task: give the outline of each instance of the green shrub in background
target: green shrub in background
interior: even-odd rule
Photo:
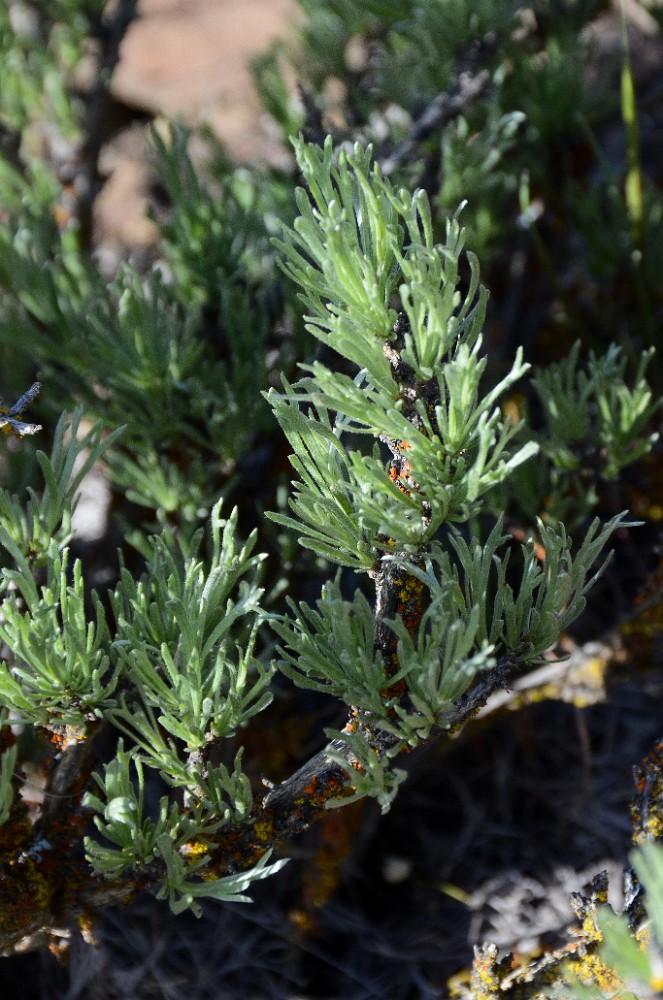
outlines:
[[[13,68],[11,101],[0,109],[9,150],[0,164],[0,337],[4,396],[18,395],[37,374],[44,384],[41,440],[53,442],[35,455],[43,485],[25,497],[31,441],[5,451],[2,495],[2,706],[0,942],[4,952],[147,888],[175,910],[199,912],[200,899],[243,900],[251,884],[284,866],[271,852],[332,807],[371,795],[387,810],[404,776],[398,756],[461,725],[509,678],[537,663],[582,612],[613,532],[631,526],[624,514],[593,518],[609,485],[656,443],[652,353],[644,350],[627,375],[632,340],[581,357],[581,343],[531,380],[541,420],[509,405],[529,370],[520,347],[491,368],[484,348],[487,296],[459,219],[468,217],[472,244],[492,264],[530,207],[526,184],[552,189],[550,150],[585,99],[578,73],[578,31],[597,5],[574,5],[573,19],[533,27],[509,4],[482,5],[471,16],[464,5],[306,4],[304,81],[318,104],[329,76],[347,79],[347,126],[321,143],[294,141],[302,189],[284,174],[234,168],[220,155],[210,167],[216,190],[191,163],[183,130],[151,137],[155,170],[173,206],[162,228],[158,262],[146,275],[127,263],[109,283],[96,268],[85,228],[87,193],[62,222],[63,176],[38,135],[43,121],[69,139],[92,185],[104,126],[90,114],[104,105],[102,84],[71,100],[71,78],[85,40],[93,37],[101,83],[134,5],[119,4],[113,19],[98,3],[31,5],[37,21],[4,14],[5,61]],[[275,671],[302,687],[330,694],[347,707],[347,723],[298,772],[266,792],[252,785],[237,735],[269,705]],[[98,461],[113,485],[123,560],[112,587],[91,589],[85,561],[73,552],[72,515],[82,477]],[[274,415],[291,449],[292,490],[286,506],[277,478],[252,496],[247,475],[259,437],[274,434]],[[269,106],[287,131],[324,129],[312,110],[298,120],[272,55],[257,68]],[[21,799],[21,763],[35,756],[35,740],[49,759],[46,803],[35,817]],[[476,81],[455,105],[433,109],[431,131],[406,135],[415,115],[455,88],[460,68]],[[297,560],[321,592],[313,605],[297,591]],[[283,562],[279,577],[261,581],[262,552]],[[336,568],[354,571],[352,596]],[[431,181],[431,169],[441,156],[445,169]],[[524,180],[525,161],[541,172]],[[24,399],[5,418],[18,419]],[[533,59],[544,40],[546,59]]]
[[[423,185],[434,208],[434,225],[440,239],[446,218],[465,199],[468,246],[481,256],[484,280],[504,298],[503,334],[509,350],[525,337],[545,350],[551,337],[571,343],[580,335],[587,346],[604,351],[612,340],[636,355],[643,344],[655,344],[661,317],[660,230],[663,208],[660,187],[641,164],[655,161],[658,138],[655,127],[640,133],[630,65],[644,67],[643,55],[630,56],[626,44],[621,68],[601,42],[613,29],[605,21],[609,5],[599,0],[522,4],[509,0],[472,4],[407,0],[401,4],[373,2],[358,6],[344,0],[298,0],[304,16],[297,46],[286,49],[281,43],[253,64],[263,102],[280,124],[285,138],[304,127],[317,142],[329,130],[337,141],[373,142],[378,159],[412,188]],[[282,81],[285,68],[295,72],[305,97],[303,108]],[[654,4],[642,16],[648,18],[646,39],[660,30],[661,10]]]

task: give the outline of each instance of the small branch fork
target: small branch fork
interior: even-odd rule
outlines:
[[[353,794],[352,773],[356,766],[351,749],[339,738],[333,741],[286,780],[270,789],[264,797],[257,801],[247,824],[233,833],[224,833],[225,842],[211,856],[212,866],[221,874],[247,869],[256,863],[268,848],[281,844],[307,829],[324,814],[330,802],[339,801]],[[492,693],[506,686],[522,666],[517,660],[505,657],[491,670],[482,675],[473,688],[457,700],[452,711],[442,720],[441,728],[448,732],[456,731],[483,707]],[[375,752],[383,756],[398,743],[397,738],[385,732],[372,732],[367,726],[362,730]],[[347,770],[329,756],[330,751],[347,757]],[[357,728],[357,719],[351,715],[346,729]]]
[[[225,846],[214,855],[214,864],[231,871],[255,863],[267,847],[280,843],[303,831],[322,815],[330,802],[340,800],[354,793],[352,774],[359,767],[348,745],[341,740],[335,740],[284,782],[272,788],[254,809],[251,823],[234,836],[230,854]],[[387,622],[399,616],[413,636],[419,628],[425,605],[424,584],[391,560],[382,559],[373,574],[376,588],[375,615],[375,648],[380,652],[388,675],[396,675],[399,667],[396,635]],[[411,421],[414,433],[422,433],[416,406],[416,399],[422,399],[430,413],[439,399],[439,388],[436,379],[424,384],[418,382],[411,367],[402,360],[401,353],[407,328],[406,316],[400,313],[394,329],[395,338],[384,348],[395,378],[400,387],[404,413]],[[493,692],[506,686],[509,679],[522,667],[516,657],[505,656],[456,702],[452,711],[441,721],[440,730],[456,731],[484,705]],[[398,737],[371,726],[371,719],[355,710],[351,714],[346,727],[347,732],[360,732],[370,748],[381,758],[399,744]],[[394,456],[388,472],[393,482],[403,491],[419,491],[407,458],[408,443],[404,441],[385,441]],[[382,692],[385,699],[399,698],[405,695],[405,683],[402,679]],[[338,764],[338,754],[347,759],[347,769]]]
[[[75,918],[114,902],[131,900],[140,889],[158,890],[165,876],[160,860],[139,874],[111,880],[91,875],[82,855],[81,843],[90,818],[82,806],[92,767],[92,738],[83,742],[59,748],[49,786],[53,792],[33,829],[27,817],[25,805],[18,796],[15,801],[17,826],[9,820],[1,830],[3,835],[0,845],[0,952],[7,952],[44,929],[62,927]],[[206,878],[214,878],[251,869],[264,854],[311,826],[333,801],[337,803],[354,794],[353,773],[360,768],[349,745],[342,738],[333,741],[284,782],[273,787],[256,800],[248,821],[235,829],[220,831],[218,844],[209,851]],[[395,675],[399,668],[396,635],[386,622],[399,616],[413,636],[419,628],[424,609],[424,585],[388,558],[376,565],[375,645],[381,654],[388,675]],[[423,399],[430,411],[438,384],[420,384],[400,356],[406,327],[402,315],[396,325],[389,359],[403,399],[403,412],[410,417],[414,433],[422,433],[415,403]],[[505,686],[520,664],[505,658],[457,701],[452,711],[440,723],[441,730],[456,730],[485,704],[492,692]],[[370,718],[353,709],[345,728],[348,733],[359,733],[380,759],[399,745],[399,738],[372,725]],[[388,473],[400,490],[419,491],[407,459],[407,441],[388,441],[393,457]],[[403,681],[386,688],[383,696],[388,700],[406,694]],[[425,529],[425,504],[421,520]]]
[[[164,873],[159,864],[139,874],[112,881],[90,873],[79,847],[90,818],[80,804],[89,781],[92,747],[91,739],[63,750],[55,766],[52,788],[59,789],[33,828],[25,805],[17,795],[11,817],[0,830],[0,954],[38,946],[76,919],[85,922],[89,914],[106,906],[130,902],[140,891],[159,889]],[[351,751],[341,738],[333,741],[285,781],[258,798],[246,823],[236,829],[222,831],[218,846],[210,852],[207,874],[211,878],[250,869],[267,852],[307,829],[324,815],[330,802],[340,802],[354,793],[352,775],[356,765]],[[455,703],[454,708],[441,722],[441,728],[454,732],[485,705],[492,692],[504,687],[521,666],[517,661],[504,658]],[[393,735],[363,727],[362,731],[377,754],[384,755],[398,743]],[[330,758],[332,752],[347,758],[347,769]],[[357,718],[352,714],[346,728],[357,729]]]

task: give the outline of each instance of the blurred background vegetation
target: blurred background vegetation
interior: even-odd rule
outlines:
[[[493,380],[508,368],[518,345],[535,367],[565,361],[577,341],[582,359],[619,344],[633,374],[663,330],[663,8],[655,2],[464,0],[297,0],[288,32],[251,63],[256,90],[268,121],[269,160],[237,162],[210,127],[174,122],[115,82],[122,70],[122,49],[144,11],[131,0],[8,0],[0,12],[0,394],[10,402],[37,378],[44,387],[34,410],[45,451],[60,412],[82,404],[88,420],[126,429],[85,487],[74,541],[91,585],[103,591],[115,581],[119,549],[131,570],[141,568],[147,533],[167,526],[188,538],[201,525],[219,496],[240,508],[240,531],[259,530],[271,606],[280,609],[285,596],[314,600],[328,569],[262,514],[284,508],[290,472],[286,444],[260,393],[318,350],[305,332],[294,290],[279,269],[271,240],[294,216],[296,175],[287,140],[301,131],[308,140],[369,143],[392,182],[428,191],[439,234],[459,205],[490,296],[486,343]],[[618,879],[630,845],[630,771],[660,734],[663,477],[660,447],[620,475],[595,445],[597,415],[588,409],[588,419],[550,479],[529,470],[499,501],[516,539],[537,516],[562,515],[579,529],[592,511],[607,518],[626,507],[646,524],[618,540],[616,557],[567,645],[570,658],[531,677],[457,739],[412,756],[409,781],[386,819],[367,803],[334,813],[295,846],[296,864],[258,890],[253,908],[207,907],[203,923],[171,916],[150,900],[106,916],[95,951],[74,937],[67,967],[44,955],[0,963],[0,981],[20,997],[446,997],[448,978],[470,963],[472,944],[486,939],[527,954],[548,946],[571,917],[567,897],[604,866]],[[321,745],[322,727],[337,721],[337,705],[282,685],[273,706],[240,736],[255,779],[282,780]],[[100,221],[117,158],[129,142],[144,163],[140,206],[150,217],[149,238],[112,237]],[[34,448],[7,439],[1,462],[4,487],[20,493],[37,478]],[[507,403],[543,433],[546,417],[532,387]],[[658,396],[663,388],[663,368],[655,356],[646,373]],[[113,211],[129,217],[136,206],[115,201]]]

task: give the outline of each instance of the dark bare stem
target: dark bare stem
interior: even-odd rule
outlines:
[[[408,136],[382,164],[382,174],[389,177],[398,167],[416,157],[419,144],[450,121],[464,113],[467,109],[486,89],[490,81],[490,73],[484,69],[474,74],[465,72],[459,76],[457,84],[450,90],[437,95],[414,124]]]

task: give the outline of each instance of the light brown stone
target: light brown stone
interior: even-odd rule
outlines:
[[[210,123],[224,141],[232,157],[243,161],[275,157],[274,138],[262,114],[248,68],[248,59],[265,51],[273,39],[284,36],[295,13],[295,0],[141,0],[138,19],[132,24],[122,44],[120,60],[113,77],[112,87],[114,95],[129,106],[196,124]]]

